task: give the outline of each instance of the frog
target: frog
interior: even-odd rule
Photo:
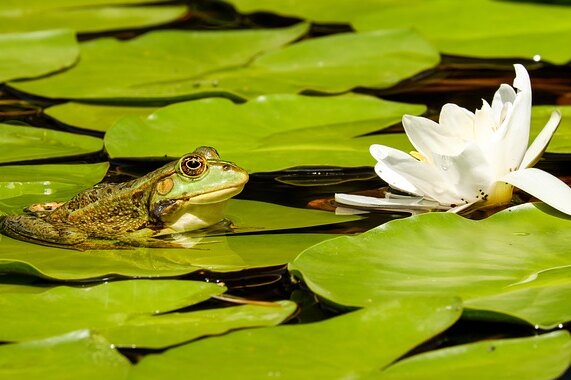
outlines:
[[[121,183],[101,183],[79,193],[66,202],[52,202],[30,205],[23,214],[1,216],[0,232],[12,238],[43,245],[74,249],[81,251],[96,249],[125,249],[131,247],[185,247],[174,239],[164,238],[192,231],[200,231],[225,222],[224,210],[229,199],[240,193],[249,179],[247,171],[232,162],[222,160],[216,150],[209,146],[200,146],[193,151],[141,177]]]

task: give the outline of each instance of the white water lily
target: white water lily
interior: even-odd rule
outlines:
[[[371,145],[370,152],[377,161],[375,172],[393,188],[409,193],[417,198],[376,198],[336,193],[336,200],[341,204],[380,208],[401,208],[406,209],[423,208],[460,210],[475,206],[482,207],[508,204],[511,200],[514,185],[564,213],[571,214],[571,188],[557,178],[546,172],[532,167],[539,159],[545,150],[561,119],[560,112],[554,111],[545,127],[528,148],[531,116],[531,86],[528,73],[522,65],[515,64],[516,77],[512,87],[503,83],[495,94],[491,105],[484,100],[482,108],[473,113],[454,104],[443,105],[438,123],[426,118],[406,115],[402,118],[404,129],[416,151],[409,154],[384,145]]]

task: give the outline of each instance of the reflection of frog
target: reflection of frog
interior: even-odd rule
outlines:
[[[222,221],[224,208],[227,200],[241,191],[248,180],[246,171],[232,163],[221,160],[216,150],[210,147],[199,147],[195,151],[140,178],[120,184],[101,184],[80,193],[66,203],[60,204],[48,203],[28,208],[29,214],[7,216],[0,220],[0,230],[10,237],[39,244],[72,248],[80,250],[118,248],[125,246],[169,247],[177,244],[156,237],[208,227]]]

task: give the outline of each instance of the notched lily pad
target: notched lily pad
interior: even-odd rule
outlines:
[[[383,30],[364,33],[345,33],[305,40],[285,46],[303,35],[307,29],[306,23],[287,28],[267,30],[214,31],[202,32],[162,31],[151,32],[132,40],[121,42],[109,39],[92,40],[81,45],[81,60],[74,68],[59,75],[26,82],[10,83],[18,90],[50,98],[85,99],[126,99],[142,101],[173,99],[181,100],[212,96],[223,96],[235,99],[249,99],[263,94],[294,93],[310,90],[332,93],[344,92],[358,86],[386,88],[439,63],[439,54],[413,30]],[[117,56],[123,57],[119,62]]]
[[[3,148],[0,152],[0,162],[2,163],[71,156],[97,152],[103,148],[103,141],[98,138],[70,133],[40,128],[17,125],[13,125],[0,123],[0,142]]]
[[[373,165],[373,160],[368,152],[369,145],[374,142],[407,149],[412,148],[404,134],[383,134],[358,138],[354,137],[380,130],[400,122],[402,114],[420,114],[426,110],[424,106],[386,101],[363,95],[348,95],[329,97],[314,97],[282,94],[261,96],[239,105],[224,99],[206,99],[175,104],[160,109],[146,118],[132,116],[119,120],[105,135],[105,146],[111,157],[147,157],[178,156],[187,153],[190,140],[195,145],[213,145],[220,152],[223,159],[233,161],[251,172],[277,170],[295,166],[312,165],[362,166]]]
[[[356,237],[341,237],[324,242],[306,250],[290,264],[290,269],[299,274],[316,293],[339,304],[357,306],[380,302],[386,297],[404,295],[435,294],[457,295],[462,297],[467,308],[504,313],[544,328],[549,328],[571,320],[571,311],[562,300],[571,296],[571,282],[567,268],[571,266],[571,235],[569,231],[571,219],[543,205],[523,204],[500,212],[484,220],[472,221],[453,214],[433,213],[392,221]]]

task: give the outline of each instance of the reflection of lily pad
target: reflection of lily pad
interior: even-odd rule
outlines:
[[[69,378],[87,380],[122,380],[126,378],[131,366],[128,360],[114,349],[111,344],[102,337],[85,330],[81,330],[60,336],[14,344],[0,345],[0,377],[9,379],[46,380],[58,380]]]
[[[278,376],[283,379],[346,379],[384,367],[420,343],[441,332],[457,320],[461,313],[461,307],[457,299],[443,298],[414,299],[393,302],[357,311],[321,322],[302,325],[293,325],[234,332],[224,336],[205,339],[172,349],[160,355],[148,355],[133,368],[132,379],[155,379],[159,378],[178,379],[187,377],[188,373],[199,379],[257,379]],[[224,365],[220,365],[220,359],[224,357]]]
[[[116,346],[159,348],[195,339],[207,335],[215,335],[237,328],[274,325],[280,323],[296,309],[296,305],[288,301],[186,312],[163,313],[199,303],[224,292],[225,288],[212,283],[168,280],[163,281],[134,280],[107,283],[83,288],[63,286],[39,289],[32,286],[10,286],[5,292],[0,285],[0,302],[6,307],[0,318],[0,341],[19,341],[52,336],[79,329],[96,330]],[[43,315],[40,320],[36,315]]]
[[[474,0],[467,1],[443,0],[422,1],[364,0],[357,2],[350,0],[337,0],[334,7],[327,0],[291,0],[287,1],[261,0],[228,0],[241,12],[250,13],[259,11],[272,12],[291,17],[300,17],[312,21],[331,23],[350,23],[359,31],[393,28],[414,28],[431,41],[441,51],[448,54],[482,57],[521,57],[529,59],[536,55],[554,63],[567,63],[571,58],[570,50],[561,47],[567,46],[571,35],[571,27],[568,21],[571,16],[571,10],[568,6],[519,1]],[[505,17],[509,14],[509,22]]]
[[[491,340],[457,346],[450,347],[413,356],[401,361],[381,372],[382,376],[371,376],[370,379],[402,380],[449,379],[479,380],[484,379],[552,379],[560,377],[569,365],[571,354],[571,342],[568,331],[559,331],[548,334],[523,338],[511,339]]]
[[[562,114],[562,118],[561,123],[558,128],[547,148],[547,152],[556,153],[560,153],[571,154],[571,106],[535,106],[532,111],[531,140],[539,133],[546,123],[554,109],[559,110]]]
[[[324,165],[355,166],[372,165],[372,161],[367,148],[373,141],[406,149],[411,146],[404,134],[386,134],[356,139],[352,137],[382,129],[399,122],[404,113],[419,114],[425,110],[423,106],[384,101],[372,97],[352,95],[329,97],[312,97],[293,95],[270,95],[257,98],[239,106],[225,99],[208,99],[181,103],[161,108],[146,119],[138,117],[126,117],[109,130],[105,138],[106,149],[112,157],[180,156],[188,151],[189,141],[192,146],[214,145],[225,159],[233,161],[252,172],[277,170],[299,165]]]
[[[11,213],[19,213],[25,207],[33,203],[38,203],[67,200],[77,193],[98,183],[106,174],[109,164],[106,162],[93,164],[67,164],[45,165],[13,166],[0,166],[0,212]]]
[[[0,143],[3,147],[0,151],[0,163],[30,160],[69,156],[96,152],[102,149],[103,143],[101,139],[97,138],[58,131],[39,128],[16,125],[0,124]]]
[[[65,30],[47,30],[29,33],[10,33],[0,34],[0,51],[2,51],[2,58],[0,61],[0,82],[21,78],[30,78],[46,74],[63,69],[72,65],[76,60],[79,54],[79,48],[75,38],[75,34],[70,30]]]
[[[151,1],[139,0],[82,0],[78,1],[60,0],[55,1],[27,0],[25,1],[1,1],[0,6],[0,32],[23,31],[33,31],[57,28],[68,28],[80,32],[96,32],[150,26],[172,21],[186,13],[187,7],[180,5],[154,6],[123,6],[127,4],[147,3]]]
[[[309,39],[283,47],[305,33],[308,25],[300,24],[288,28],[265,30],[214,31],[202,32],[162,31],[151,32],[132,40],[120,42],[112,39],[99,39],[81,44],[81,60],[76,66],[62,74],[31,81],[10,84],[18,90],[50,98],[151,100],[156,99],[185,99],[217,95],[238,98],[251,98],[261,94],[282,93],[297,93],[303,90],[314,90],[328,92],[342,92],[358,86],[385,88],[438,64],[439,54],[412,30],[375,31],[364,33],[347,33]],[[123,58],[117,61],[117,55]]]
[[[291,269],[300,273],[311,289],[324,297],[344,305],[366,305],[389,296],[426,294],[460,295],[468,308],[509,314],[546,328],[571,320],[571,310],[565,300],[571,298],[571,283],[568,269],[571,265],[571,235],[569,231],[571,220],[544,207],[527,204],[505,210],[482,221],[468,220],[454,214],[433,213],[392,221],[356,237],[342,237],[321,243],[303,252],[291,265]]]

